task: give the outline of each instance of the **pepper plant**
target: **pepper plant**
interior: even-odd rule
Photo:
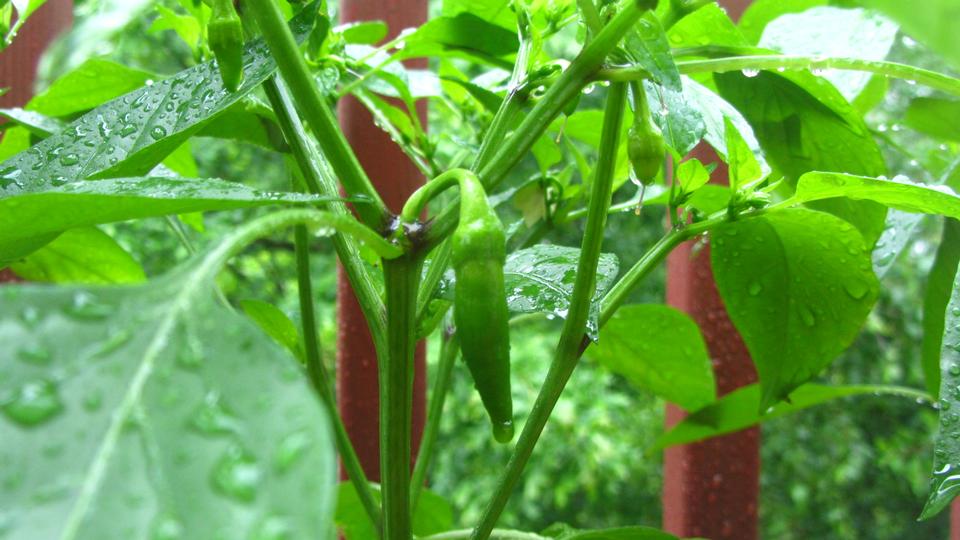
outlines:
[[[0,172],[0,262],[34,283],[0,288],[0,441],[0,530],[6,538],[318,538],[333,535],[335,521],[348,538],[671,538],[666,533],[642,527],[590,532],[559,525],[537,533],[494,529],[572,373],[585,355],[626,376],[630,383],[687,408],[691,416],[650,444],[652,451],[725,433],[841,396],[883,392],[937,402],[941,413],[929,496],[922,519],[942,511],[960,487],[960,291],[957,285],[957,130],[941,120],[960,109],[960,80],[949,75],[884,60],[898,32],[905,31],[959,68],[955,4],[941,0],[906,9],[898,2],[863,0],[864,7],[759,0],[737,26],[717,4],[704,0],[443,0],[441,15],[380,45],[386,29],[377,21],[336,26],[326,4],[257,0],[157,3],[157,27],[176,30],[196,57],[197,65],[163,79],[98,58],[82,61],[22,109],[7,109]],[[883,276],[923,213],[944,216],[946,227],[925,303],[925,389],[873,386],[828,386],[811,383],[856,337],[877,297]],[[321,359],[309,255],[317,237],[330,239],[366,317],[377,350],[380,396],[381,485],[369,484],[338,416],[331,375]],[[478,524],[455,530],[441,497],[423,489],[450,380],[461,352],[490,418],[493,443],[512,443],[512,454]],[[760,382],[718,399],[704,342],[691,318],[666,306],[629,304],[630,294],[681,242],[709,250],[718,289],[756,364]],[[144,282],[136,261],[98,225],[164,216],[174,235],[202,222],[201,212],[268,207],[177,269]],[[301,328],[270,304],[244,302],[242,315],[214,281],[229,260],[255,240],[293,230]],[[337,124],[333,104],[348,94],[360,100],[428,179],[396,216],[386,208]],[[190,177],[183,150],[196,137],[220,137],[258,144],[287,157],[292,183],[288,192],[264,192],[254,183]],[[516,418],[510,401],[510,315],[537,313],[564,319],[547,375],[529,415]],[[911,104],[906,123],[941,146],[923,161],[921,178],[892,177],[880,147],[889,140],[864,118],[896,79],[931,89]],[[606,220],[614,212],[654,211],[665,209],[664,234],[635,262],[602,253]],[[417,339],[442,333],[439,365],[420,454],[411,456],[412,360]],[[418,98],[454,111],[460,130],[426,131],[415,108]],[[729,170],[729,186],[708,183],[716,164],[683,158],[703,140]],[[580,246],[556,246],[542,240],[561,227],[582,231]],[[507,202],[523,197],[526,220],[505,223]],[[0,16],[16,8],[22,22],[37,3],[2,3]],[[406,69],[400,60],[431,57],[430,70]],[[335,484],[338,455],[351,482]]]

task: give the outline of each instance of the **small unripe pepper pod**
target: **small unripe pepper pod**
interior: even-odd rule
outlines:
[[[213,0],[212,5],[212,15],[207,27],[209,45],[216,58],[221,78],[225,87],[231,91],[235,91],[239,86],[243,78],[243,62],[242,57],[244,41],[242,23],[234,8],[232,0]]]
[[[628,156],[635,176],[644,186],[652,184],[664,163],[666,149],[661,129],[653,122],[642,83],[632,85],[634,100],[634,121],[628,132],[627,144]]]
[[[460,186],[460,215],[459,224],[452,236],[452,261],[456,279],[454,306],[454,317],[463,357],[472,375],[478,392],[491,420],[494,438],[504,444],[512,439],[514,431],[510,376],[509,318],[504,284],[505,234],[501,223],[487,200],[485,192],[478,181],[461,181]]]

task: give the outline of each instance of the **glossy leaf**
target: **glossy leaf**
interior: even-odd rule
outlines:
[[[652,80],[667,89],[678,92],[682,89],[679,71],[674,63],[669,42],[659,21],[651,12],[640,19],[631,31],[624,37],[624,45],[625,51],[630,60],[650,73]]]
[[[46,137],[63,129],[64,124],[56,119],[43,114],[18,108],[10,108],[6,109],[0,109],[0,118],[4,118],[13,124],[17,124],[22,126],[29,130],[32,135],[39,137]]]
[[[652,83],[645,80],[644,84],[652,118],[661,130],[666,144],[678,155],[685,155],[697,145],[707,132],[707,128],[703,113],[697,106],[689,101],[684,87],[684,93]],[[685,85],[689,79],[684,79]]]
[[[215,179],[191,179],[164,177],[124,178],[75,182],[33,193],[26,193],[0,198],[0,262],[18,258],[43,245],[61,231],[71,228],[152,216],[159,216],[211,210],[221,210],[288,203],[311,203],[330,200],[330,198],[290,193],[269,193],[256,191],[241,184]],[[34,240],[40,243],[30,248],[23,248],[20,243]]]
[[[362,505],[352,482],[341,482],[339,486],[335,519],[337,525],[346,540],[373,540],[379,537],[373,529],[369,518]],[[442,532],[451,528],[453,521],[453,514],[451,506],[444,498],[424,488],[420,493],[420,497],[412,518],[412,528],[415,535],[422,537]],[[370,484],[374,489],[373,493],[378,503],[380,498],[380,485]]]
[[[0,507],[17,518],[5,522],[7,538],[124,538],[228,537],[263,538],[280,530],[295,538],[327,538],[331,534],[337,467],[328,418],[296,362],[245,319],[213,301],[213,280],[228,253],[247,238],[242,230],[216,250],[147,285],[107,288],[10,286],[0,289],[0,339],[11,347],[11,361],[4,363],[0,399],[0,437],[4,442],[5,489],[0,492]]]
[[[911,36],[941,55],[955,67],[960,68],[960,50],[956,45],[957,36],[960,35],[960,4],[953,0],[927,0],[922,4],[922,8],[918,9],[916,4],[899,0],[859,0],[859,3],[866,7],[878,9],[900,24]]]
[[[762,410],[789,396],[792,391],[814,377],[853,341],[877,298],[879,287],[872,270],[869,254],[861,236],[850,224],[829,214],[803,209],[788,209],[728,223],[717,228],[711,238],[711,261],[719,291],[734,323],[747,345],[758,372],[763,393],[760,405]]]
[[[888,180],[843,174],[814,172],[803,175],[798,183],[793,202],[803,203],[838,197],[874,201],[896,209],[911,212],[944,215],[960,220],[960,198],[947,186],[929,186],[911,183],[903,177]]]
[[[276,342],[283,346],[295,356],[299,358],[301,354],[300,336],[296,326],[285,313],[272,304],[256,299],[241,300],[240,305],[244,313],[252,320],[269,336]]]
[[[716,391],[711,361],[698,327],[686,314],[666,305],[629,305],[619,308],[601,330],[599,341],[588,349],[586,354],[608,369],[623,376],[635,386],[689,410],[695,410],[715,399]]]
[[[244,54],[245,76],[243,84],[235,93],[223,89],[215,63],[210,62],[185,70],[172,77],[142,88],[94,109],[67,126],[63,131],[0,164],[0,196],[5,197],[25,192],[37,192],[63,182],[91,178],[134,176],[145,174],[211,118],[224,111],[258,86],[275,71],[275,65],[265,44],[259,39],[246,45]],[[306,14],[291,22],[294,33],[303,38],[310,29],[313,19],[312,9],[305,9]]]
[[[944,220],[942,235],[934,262],[926,278],[923,302],[923,332],[921,348],[921,364],[928,393],[935,398],[939,397],[940,381],[940,360],[947,305],[951,297],[954,281],[960,261],[960,221],[948,218]]]
[[[828,4],[828,0],[756,0],[751,3],[741,16],[738,22],[739,29],[745,38],[752,44],[758,43],[767,25],[772,21],[788,13],[799,13],[814,7]]]
[[[750,77],[740,73],[717,74],[715,79],[721,95],[740,110],[753,127],[767,158],[778,171],[794,182],[803,174],[812,171],[832,171],[878,177],[885,173],[885,164],[875,141],[858,113],[830,83],[807,72],[788,72],[781,73],[760,72]],[[857,226],[869,245],[873,245],[882,233],[886,209],[872,202],[840,200],[818,202],[815,207],[842,217]]]
[[[955,275],[953,282],[952,293],[945,312],[944,332],[942,341],[939,365],[940,373],[939,428],[934,444],[934,458],[929,497],[922,511],[920,519],[927,519],[934,516],[946,507],[960,491],[960,475],[957,470],[960,466],[960,279]]]
[[[672,446],[690,443],[742,430],[754,425],[837,399],[851,396],[888,394],[923,400],[930,397],[917,390],[902,387],[871,385],[847,386],[829,386],[811,383],[799,387],[792,393],[790,402],[781,402],[761,411],[759,407],[761,391],[759,384],[752,384],[738,389],[722,397],[715,402],[693,413],[658,438],[649,449],[648,454]]]
[[[912,100],[905,114],[904,123],[911,128],[928,135],[944,140],[960,142],[960,100],[929,97],[919,97]]]
[[[906,247],[912,238],[914,232],[924,216],[897,210],[890,210],[886,218],[884,230],[874,247],[872,256],[874,271],[877,276],[882,279],[893,265],[899,255]]]
[[[669,42],[673,48],[690,47],[699,47],[711,45],[717,45],[739,47],[748,46],[747,42],[722,8],[717,3],[708,3],[703,7],[681,19],[672,27],[668,33]]]
[[[105,284],[138,283],[146,279],[143,269],[137,261],[108,235],[96,227],[84,227],[68,230],[42,248],[23,259],[10,265],[11,269],[20,277],[32,282],[45,282],[79,284]]]
[[[6,31],[2,36],[3,40],[0,44],[0,50],[4,50],[5,46],[10,45],[22,26],[34,12],[44,4],[47,0],[9,0],[16,11],[15,21]]]
[[[519,250],[508,255],[504,268],[508,307],[512,313],[545,313],[549,318],[566,317],[573,291],[580,249],[544,244],[539,244],[527,249]],[[618,272],[619,264],[615,254],[601,254],[598,265],[596,290],[593,296],[587,322],[587,332],[593,340],[597,340],[600,300],[604,292],[613,284]],[[452,272],[447,272],[441,285],[440,296],[452,301],[455,280]]]
[[[859,9],[844,9],[828,6],[821,6],[799,13],[783,15],[767,25],[759,42],[759,47],[790,55],[860,58],[866,60],[884,60],[897,38],[898,26],[876,12]],[[862,92],[872,77],[870,73],[842,70],[830,70],[819,74],[834,85],[847,100],[852,101]]]

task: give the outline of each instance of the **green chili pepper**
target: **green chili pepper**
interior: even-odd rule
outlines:
[[[653,122],[647,102],[644,88],[641,83],[632,85],[634,102],[634,121],[628,132],[628,154],[635,177],[644,185],[650,185],[655,179],[664,161],[666,149],[663,136],[658,126]]]
[[[242,56],[244,40],[241,20],[235,10],[232,0],[213,0],[212,5],[212,15],[207,27],[209,45],[216,58],[221,78],[225,87],[231,91],[235,91],[239,86],[243,78],[243,63]]]
[[[509,442],[514,434],[510,374],[510,351],[507,302],[504,285],[505,235],[502,225],[487,199],[481,184],[473,177],[474,181],[460,182],[460,222],[452,237],[452,261],[456,277],[454,316],[463,357],[474,379],[476,387],[491,420],[495,439],[502,443]]]

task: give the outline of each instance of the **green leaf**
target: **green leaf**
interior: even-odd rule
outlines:
[[[623,376],[638,388],[649,391],[688,410],[695,410],[715,400],[716,390],[711,361],[698,327],[686,314],[666,305],[627,305],[617,310],[601,331],[599,341],[587,350],[587,354],[606,368]]]
[[[555,523],[543,531],[544,535],[560,540],[677,540],[677,537],[660,530],[649,527],[633,526],[604,529],[587,530],[574,528],[562,523]]]
[[[850,224],[829,214],[803,209],[788,209],[723,224],[714,231],[711,243],[711,261],[719,291],[734,323],[747,345],[758,372],[763,393],[760,405],[763,410],[789,395],[791,391],[814,377],[853,341],[877,297],[879,285],[872,271],[870,256],[862,238]]]
[[[443,0],[441,15],[451,17],[463,13],[470,13],[490,23],[501,27],[514,33],[517,27],[516,16],[511,6],[511,0]]]
[[[125,178],[75,182],[33,193],[25,193],[0,199],[0,262],[19,258],[53,239],[60,231],[77,227],[147,217],[213,210],[221,210],[288,203],[312,203],[331,199],[317,196],[288,193],[281,194],[256,191],[241,184],[215,179],[191,179],[164,177]],[[39,244],[29,248],[22,247],[21,243],[39,238]]]
[[[137,261],[108,235],[96,227],[83,227],[66,231],[50,243],[25,258],[10,265],[12,270],[19,276],[29,281],[78,284],[105,284],[138,283],[146,279],[143,269]]]
[[[462,12],[452,17],[444,16],[431,19],[406,38],[403,50],[398,54],[398,58],[411,58],[425,56],[438,56],[453,52],[462,53],[475,58],[498,63],[497,58],[515,53],[519,46],[519,40],[515,31],[510,31],[489,22],[469,12]]]
[[[26,105],[26,109],[50,116],[60,117],[91,109],[122,95],[142,87],[148,80],[159,78],[151,73],[133,68],[102,58],[91,58],[72,71],[55,80],[47,89],[33,97]]]
[[[827,171],[876,176],[884,175],[886,167],[880,151],[859,114],[830,83],[807,72],[761,72],[751,77],[739,73],[717,74],[715,79],[721,94],[742,112],[753,128],[767,158],[778,171],[794,182],[803,174],[812,171]],[[862,233],[868,245],[873,245],[882,233],[886,209],[872,202],[840,200],[818,202],[815,208],[833,213],[853,223]]]
[[[905,114],[904,123],[911,128],[939,139],[960,142],[960,100],[928,97],[919,97],[912,100]]]
[[[663,28],[656,16],[650,12],[641,18],[630,32],[624,37],[624,46],[627,55],[632,62],[649,72],[653,81],[667,89],[679,92],[681,88],[681,81],[679,72],[674,62],[670,46]]]
[[[738,23],[739,29],[747,40],[752,44],[758,44],[764,30],[769,23],[781,16],[790,13],[799,13],[814,7],[828,4],[828,0],[756,0],[751,3],[741,16]]]
[[[935,398],[939,397],[940,381],[940,361],[947,306],[952,294],[953,284],[960,261],[960,221],[948,218],[944,220],[942,235],[935,259],[925,281],[922,322],[923,328],[921,351],[921,363],[928,393]]]
[[[0,507],[19,518],[5,524],[11,538],[54,538],[177,537],[215,538],[222,535],[262,538],[281,530],[293,538],[329,538],[332,533],[337,460],[328,419],[297,363],[244,318],[214,302],[213,279],[227,257],[270,227],[287,223],[274,215],[243,227],[214,250],[162,278],[140,286],[108,287],[55,287],[28,285],[0,288],[0,338],[11,355],[0,388],[0,437],[4,442],[4,461],[18,476],[0,492]]]
[[[844,9],[826,6],[812,8],[801,13],[783,15],[767,25],[759,42],[759,47],[777,51],[784,54],[826,57],[845,57],[876,61],[885,59],[897,37],[898,26],[875,12],[859,9]],[[873,76],[869,73],[843,70],[829,70],[819,75],[831,82],[847,100],[853,101],[867,85]]]
[[[18,108],[9,108],[7,109],[0,109],[0,117],[5,118],[13,124],[21,125],[28,130],[32,135],[43,138],[62,130],[65,125],[56,119],[39,113]]]
[[[386,23],[378,20],[366,21],[353,22],[338,26],[333,29],[333,32],[341,33],[345,41],[352,44],[365,44],[372,45],[380,41],[386,37],[388,32],[388,28]]]
[[[549,318],[566,318],[573,291],[580,250],[575,248],[543,244],[539,244],[530,248],[516,251],[508,255],[504,268],[508,307],[513,313],[546,313]],[[587,324],[587,333],[592,339],[597,340],[600,299],[615,280],[619,267],[618,259],[612,254],[601,254],[598,265],[596,290],[592,298]],[[453,300],[455,283],[453,272],[449,271],[444,277],[440,292],[442,298]]]
[[[858,0],[861,5],[880,10],[902,26],[904,31],[942,56],[956,68],[960,68],[960,50],[956,45],[957,36],[960,35],[960,4],[953,0],[926,0],[920,9],[913,3],[900,0]]]
[[[910,183],[904,176],[889,180],[835,173],[815,172],[803,175],[798,183],[796,192],[791,201],[797,203],[803,203],[838,197],[846,197],[851,199],[873,201],[897,209],[910,212],[942,215],[960,219],[960,198],[947,186],[929,186]]]
[[[675,175],[681,189],[684,193],[693,193],[708,183],[710,179],[710,173],[702,163],[697,158],[690,158],[680,163],[676,168]]]
[[[759,407],[761,391],[758,384],[749,385],[738,389],[722,397],[715,402],[693,413],[658,438],[646,452],[652,453],[671,446],[690,443],[742,430],[754,425],[837,399],[850,396],[888,394],[917,399],[930,399],[927,395],[920,391],[908,388],[878,385],[838,386],[828,386],[810,383],[799,387],[792,393],[790,402],[781,402],[761,411]]]
[[[960,490],[960,478],[957,474],[957,469],[960,465],[960,407],[960,273],[954,276],[951,296],[945,311],[944,331],[940,351],[939,367],[940,373],[939,428],[934,444],[934,457],[933,470],[930,486],[930,493],[919,519],[931,518],[945,508],[954,498]]]
[[[700,47],[710,45],[716,45],[736,47],[746,47],[748,43],[723,9],[715,3],[709,3],[676,23],[668,33],[669,42],[673,48],[692,47]]]
[[[765,159],[759,143],[753,129],[741,113],[724,99],[705,86],[690,78],[684,77],[683,81],[684,87],[683,99],[688,102],[699,111],[702,116],[705,127],[704,139],[722,156],[726,156],[728,152],[726,140],[726,124],[727,120],[733,123],[737,131],[746,142],[760,166],[764,176],[770,173],[770,168]]]
[[[295,356],[299,358],[301,354],[300,336],[296,326],[285,313],[272,304],[256,299],[241,300],[240,305],[246,315],[252,320],[269,336],[276,342],[283,346]]]
[[[644,85],[652,118],[661,130],[666,144],[678,155],[686,155],[697,145],[707,132],[707,128],[702,111],[697,109],[696,104],[691,102],[687,99],[686,90],[679,92],[654,83],[645,81]],[[689,80],[684,78],[684,85]]]
[[[30,16],[34,12],[46,2],[46,0],[10,0],[10,4],[15,8],[16,12],[15,22],[7,28],[3,36],[3,43],[0,43],[0,50],[3,50],[6,46],[10,45],[20,29]]]
[[[68,125],[63,131],[0,164],[0,196],[7,197],[18,193],[40,191],[67,180],[129,176],[138,176],[146,173],[190,136],[199,130],[205,122],[238,101],[245,95],[256,88],[275,71],[275,64],[261,39],[246,45],[244,54],[245,78],[238,92],[230,92],[224,89],[215,65],[211,62],[188,69],[166,80],[147,86],[101,106]],[[312,10],[306,9],[307,14],[291,22],[295,34],[304,38],[313,21]]]
[[[156,8],[158,15],[152,23],[149,29],[150,32],[160,32],[164,30],[173,30],[190,48],[194,55],[197,55],[200,39],[202,35],[202,29],[199,21],[194,16],[187,14],[180,14],[163,5],[158,5]]]
[[[347,540],[375,540],[380,537],[373,528],[369,518],[362,505],[352,482],[347,481],[339,483],[335,521]],[[451,528],[453,521],[453,513],[450,505],[445,499],[433,492],[423,489],[412,519],[413,534],[421,537],[439,533]],[[371,484],[375,498],[380,502],[380,485]]]
[[[744,186],[763,177],[763,172],[759,164],[745,140],[733,123],[731,119],[724,117],[726,147],[727,151],[726,159],[729,166],[729,182],[731,191],[737,191]]]

